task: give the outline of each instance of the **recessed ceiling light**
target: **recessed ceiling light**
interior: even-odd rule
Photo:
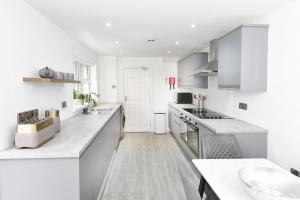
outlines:
[[[196,25],[194,24],[192,24],[190,25],[192,29],[196,28]]]
[[[115,41],[115,44],[119,44],[119,41]]]
[[[111,23],[110,22],[106,22],[106,26],[109,27],[111,27]]]
[[[168,49],[167,53],[170,54],[171,53]]]
[[[181,43],[177,41],[176,40],[175,44],[178,45]]]

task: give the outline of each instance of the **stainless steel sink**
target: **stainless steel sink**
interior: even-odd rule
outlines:
[[[263,167],[247,167],[239,170],[239,176],[248,192],[254,199],[259,200],[300,200],[300,179],[294,177],[290,174],[285,172],[278,169]]]
[[[101,115],[110,113],[113,109],[111,108],[106,108],[104,109],[91,109],[91,112],[89,113],[94,114]]]

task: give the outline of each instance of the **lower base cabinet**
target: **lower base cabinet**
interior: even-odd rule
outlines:
[[[112,118],[105,126],[83,154],[79,159],[80,181],[80,200],[95,200],[98,198],[100,190],[103,184],[115,150],[116,141],[115,136],[120,128],[120,123],[119,121],[120,117],[119,113],[115,113],[115,114]]]
[[[0,200],[87,200],[97,200],[102,187],[104,186],[107,173],[116,150],[116,139],[120,134],[120,110],[118,110],[111,118],[94,139],[79,158],[68,158],[42,159],[38,158],[34,159],[18,159],[0,160]]]

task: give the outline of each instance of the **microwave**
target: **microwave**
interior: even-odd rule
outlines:
[[[179,104],[192,104],[193,102],[193,94],[188,92],[178,92],[176,95],[176,103]]]

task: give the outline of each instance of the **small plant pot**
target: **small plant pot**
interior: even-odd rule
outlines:
[[[78,99],[78,101],[80,105],[84,105],[84,99]]]

